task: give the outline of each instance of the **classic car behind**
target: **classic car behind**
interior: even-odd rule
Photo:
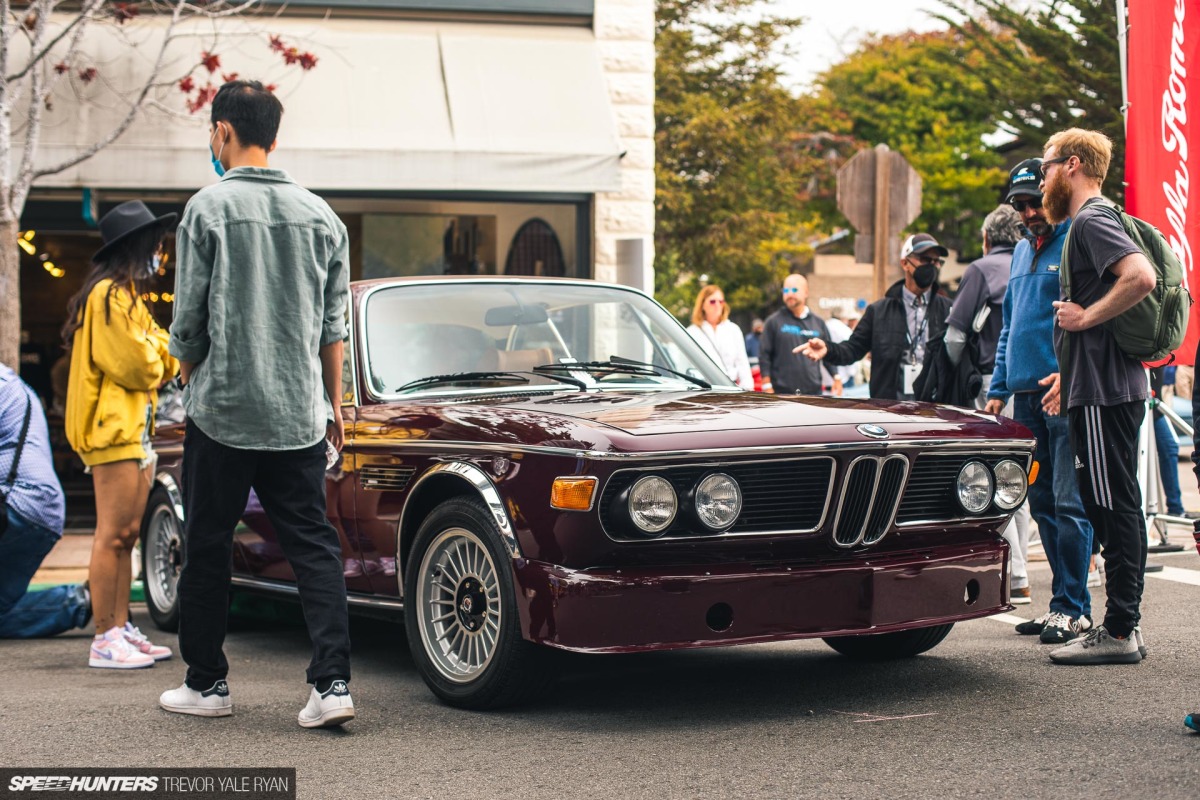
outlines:
[[[1026,430],[1009,421],[962,409],[914,403],[780,397],[739,391],[663,308],[636,290],[590,282],[520,278],[429,278],[355,283],[342,405],[348,440],[341,460],[327,475],[328,516],[339,532],[351,607],[403,616],[414,661],[433,693],[452,706],[484,708],[517,703],[536,695],[554,678],[551,649],[601,653],[717,646],[816,637],[850,657],[912,657],[937,645],[956,622],[1008,610],[1007,548],[999,533],[1024,498],[1033,447]],[[175,629],[183,540],[180,470],[183,430],[178,425],[159,430],[160,471],[144,523],[143,560],[150,612],[161,628]],[[253,496],[235,536],[233,583],[238,588],[295,596],[294,580],[269,519]]]

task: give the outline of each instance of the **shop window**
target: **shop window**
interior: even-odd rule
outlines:
[[[429,275],[484,275],[496,273],[496,219],[491,216],[422,214],[363,214],[362,219],[362,275],[364,279]]]
[[[562,248],[557,235],[549,224],[538,217],[525,222],[516,233],[510,246],[505,264],[505,275],[524,275],[548,277],[563,277],[566,272]]]

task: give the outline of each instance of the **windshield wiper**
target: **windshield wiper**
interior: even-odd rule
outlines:
[[[562,371],[580,370],[605,374],[626,374],[646,376],[660,376],[665,373],[682,378],[704,389],[712,389],[711,384],[704,380],[669,368],[616,356],[607,361],[575,362],[535,366],[533,372],[541,374]]]
[[[411,381],[394,390],[396,394],[413,389],[440,383],[467,383],[497,380],[502,380],[515,383],[529,383],[529,375],[533,375],[554,380],[571,385],[581,390],[586,390],[587,384],[583,381],[570,376],[549,374],[542,374],[534,372],[500,371],[478,371],[476,372],[463,372],[429,376]]]
[[[425,377],[411,381],[393,390],[398,393],[419,387],[441,383],[466,383],[490,380],[508,380],[506,381],[529,383],[529,378],[516,372],[494,371],[477,371],[473,372],[462,372],[430,376]]]
[[[689,381],[701,388],[706,389],[711,389],[712,385],[708,382],[702,379],[674,369],[646,362],[639,361],[616,355],[610,357],[610,361],[614,363],[638,366],[654,370],[660,373],[665,373],[673,375]]]

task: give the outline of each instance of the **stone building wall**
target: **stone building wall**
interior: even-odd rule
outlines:
[[[597,280],[624,283],[651,290],[653,285],[654,179],[654,76],[655,60],[654,37],[654,0],[595,0],[594,30],[624,153],[621,161],[622,191],[597,194],[594,209],[594,275]]]

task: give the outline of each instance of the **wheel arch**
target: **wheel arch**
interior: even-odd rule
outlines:
[[[185,519],[184,507],[181,489],[173,476],[169,472],[160,472],[156,475],[153,488],[162,488],[167,494],[170,500],[176,515],[181,522]]]
[[[455,497],[475,497],[481,500],[497,526],[510,557],[514,559],[521,557],[520,547],[515,535],[515,530],[499,490],[483,470],[475,464],[463,461],[453,461],[436,464],[425,472],[412,484],[401,511],[397,532],[397,577],[402,597],[406,562],[418,529],[422,522],[438,504]]]

